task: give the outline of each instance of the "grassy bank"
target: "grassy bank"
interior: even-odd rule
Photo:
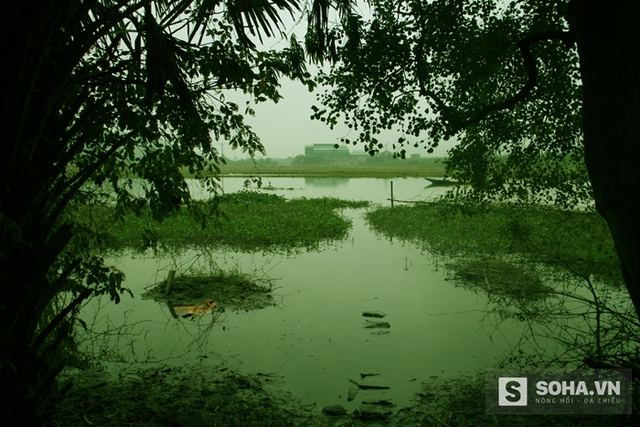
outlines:
[[[412,242],[436,254],[451,258],[472,258],[493,259],[518,256],[528,261],[570,268],[584,276],[596,275],[601,279],[612,282],[620,281],[617,257],[611,236],[604,220],[596,212],[568,211],[538,206],[521,207],[505,205],[474,206],[441,202],[412,205],[380,208],[367,213],[367,220],[373,230],[384,237]]]
[[[182,210],[161,222],[154,221],[148,213],[138,216],[130,214],[117,221],[112,219],[111,212],[105,208],[94,212],[94,216],[101,216],[99,223],[104,226],[105,244],[112,249],[135,248],[141,249],[157,246],[187,247],[200,246],[213,247],[217,246],[247,251],[286,251],[299,248],[310,249],[317,249],[322,243],[345,238],[352,224],[339,213],[339,209],[365,207],[369,202],[348,201],[331,198],[308,199],[304,198],[289,200],[277,195],[245,191],[221,196],[218,200],[220,216],[209,218],[205,226],[186,210]],[[201,204],[213,203],[209,201]]]
[[[304,404],[284,390],[278,388],[277,376],[272,374],[242,375],[225,367],[207,367],[203,365],[179,367],[156,366],[139,369],[130,369],[116,376],[98,372],[86,372],[63,376],[62,384],[73,384],[54,416],[59,426],[80,426],[95,425],[104,426],[175,427],[179,426],[206,427],[218,426],[223,427],[267,426],[274,427],[364,427],[368,426],[407,427],[411,426],[432,427],[477,427],[482,426],[505,427],[515,426],[532,427],[608,427],[637,425],[639,415],[497,415],[485,413],[485,386],[483,374],[448,379],[433,377],[423,383],[412,405],[400,408],[391,406],[388,415],[375,419],[365,418],[359,410],[339,416],[325,416],[315,404]]]
[[[335,177],[440,177],[444,176],[445,167],[442,158],[423,158],[419,159],[389,159],[382,161],[377,159],[366,162],[350,163],[329,161],[318,164],[297,164],[285,159],[276,159],[229,161],[225,164],[219,165],[222,175],[255,176],[296,176]],[[192,177],[185,169],[182,173],[188,177]]]
[[[443,378],[433,377],[423,382],[421,391],[417,393],[418,398],[414,406],[406,409],[406,414],[401,414],[406,420],[406,425],[416,425],[411,422],[417,419],[421,421],[419,425],[425,427],[438,426],[475,427],[482,426],[505,427],[515,426],[528,427],[567,427],[571,426],[596,427],[630,426],[637,425],[638,417],[635,413],[631,415],[618,415],[548,414],[523,414],[519,415],[487,414],[485,407],[485,380],[484,371],[472,376],[462,375],[455,378]]]

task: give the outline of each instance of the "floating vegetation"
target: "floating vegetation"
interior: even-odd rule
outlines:
[[[121,220],[112,219],[107,207],[93,214],[102,216],[98,222],[104,227],[103,234],[110,236],[104,243],[111,249],[133,248],[143,250],[156,247],[220,247],[242,251],[289,252],[299,250],[318,250],[324,244],[346,239],[352,223],[340,214],[339,209],[367,207],[368,201],[352,201],[326,197],[310,199],[305,198],[287,199],[276,194],[253,191],[241,191],[198,203],[201,212],[211,210],[213,205],[217,205],[219,217],[209,217],[205,223],[184,208],[162,222],[156,222],[147,211],[140,216],[128,214]]]
[[[371,229],[391,240],[397,239],[414,243],[430,253],[440,265],[445,265],[450,278],[459,286],[486,294],[489,309],[486,319],[492,322],[513,319],[535,325],[516,347],[518,351],[524,350],[539,364],[551,365],[579,361],[598,366],[601,360],[606,360],[609,366],[632,366],[638,342],[637,318],[624,286],[614,245],[605,221],[595,212],[561,210],[542,206],[518,206],[503,204],[458,204],[444,201],[409,207],[381,208],[366,213]],[[547,352],[546,343],[550,337],[560,349],[557,353]]]
[[[389,239],[398,239],[414,243],[436,255],[445,258],[448,266],[459,270],[458,276],[472,275],[481,276],[477,268],[478,263],[485,263],[486,259],[501,260],[500,265],[494,264],[491,268],[503,270],[501,274],[516,277],[517,281],[525,280],[523,275],[516,275],[513,270],[504,270],[508,264],[519,263],[542,264],[551,269],[570,271],[582,277],[593,276],[613,286],[620,287],[622,283],[617,256],[610,233],[603,219],[594,212],[570,211],[538,206],[515,206],[503,204],[478,206],[441,201],[417,205],[380,208],[367,212],[366,218],[371,228],[377,233]],[[459,260],[477,259],[476,266]],[[486,273],[494,276],[495,271]]]
[[[277,305],[271,293],[272,287],[270,283],[259,283],[250,276],[235,271],[230,273],[221,272],[215,275],[189,275],[177,277],[169,294],[166,293],[166,280],[151,286],[140,296],[144,299],[151,299],[169,304],[171,307],[182,306],[201,305],[210,301],[214,301],[218,309],[246,310],[257,309]]]

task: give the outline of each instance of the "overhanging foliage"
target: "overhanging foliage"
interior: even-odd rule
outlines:
[[[456,138],[458,142],[449,152],[447,172],[451,177],[473,184],[474,196],[481,198],[499,198],[503,200],[551,201],[561,206],[572,206],[592,200],[585,164],[581,125],[581,102],[582,92],[577,51],[569,30],[566,2],[520,1],[447,1],[375,0],[371,2],[372,17],[358,21],[360,35],[359,44],[349,43],[338,48],[339,61],[328,74],[320,75],[319,82],[330,88],[318,98],[322,105],[314,107],[314,117],[333,126],[342,120],[354,131],[355,137],[344,138],[344,142],[363,145],[373,155],[390,143],[398,156],[404,158],[408,146],[423,147],[429,153],[443,141]],[[397,138],[387,142],[381,134],[387,130],[398,130]]]
[[[239,1],[197,0],[30,0],[9,2],[4,9],[6,21],[1,30],[5,68],[0,136],[0,268],[2,275],[0,298],[0,387],[5,397],[0,408],[0,424],[14,425],[18,416],[23,424],[43,424],[52,395],[53,380],[64,365],[60,343],[68,338],[76,313],[84,300],[94,294],[108,294],[117,302],[122,289],[123,274],[104,265],[101,257],[89,250],[97,237],[90,227],[77,227],[70,221],[69,206],[91,203],[107,194],[119,214],[149,209],[158,220],[178,209],[190,206],[201,221],[215,212],[216,205],[193,205],[181,168],[202,179],[215,192],[217,165],[221,160],[213,142],[222,139],[235,148],[251,153],[265,151],[258,137],[244,121],[244,116],[253,114],[249,101],[244,107],[225,98],[229,91],[240,91],[257,102],[279,101],[279,80],[284,77],[300,81],[310,89],[315,85],[305,67],[305,54],[311,53],[318,61],[326,56],[326,43],[315,44],[310,52],[294,37],[287,38],[288,46],[279,50],[256,49],[257,40],[279,34],[284,29],[283,16],[306,16],[316,37],[326,31],[327,23],[314,17],[325,13],[335,2],[320,1],[306,13],[298,0],[243,0]],[[343,13],[349,9],[350,2],[336,2]],[[127,176],[142,178],[142,189]]]

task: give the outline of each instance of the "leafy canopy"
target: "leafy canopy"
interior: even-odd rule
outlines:
[[[404,158],[408,146],[423,147],[429,153],[443,141],[455,138],[459,141],[449,152],[446,171],[451,177],[473,184],[474,196],[481,199],[498,197],[504,200],[552,201],[561,206],[571,206],[590,199],[590,189],[584,164],[581,125],[581,86],[576,49],[572,46],[566,18],[567,2],[525,1],[373,0],[371,17],[357,19],[360,41],[342,44],[338,49],[339,62],[319,78],[319,83],[331,88],[318,97],[321,106],[314,106],[313,118],[334,126],[342,119],[355,135],[344,138],[343,142],[364,145],[364,150],[374,155],[390,141],[397,156]],[[383,132],[394,129],[399,133],[393,141],[384,140]]]
[[[217,186],[215,178],[221,158],[214,141],[223,140],[233,147],[253,154],[264,150],[259,138],[243,118],[253,113],[248,100],[245,107],[228,100],[227,95],[233,91],[243,92],[255,102],[278,101],[281,97],[278,91],[280,79],[284,77],[300,81],[311,89],[315,85],[305,67],[305,48],[293,35],[285,48],[278,50],[259,50],[252,39],[275,35],[283,27],[281,14],[297,14],[301,7],[296,0],[281,0],[266,4],[255,0],[227,2],[174,1],[68,2],[68,9],[57,13],[44,6],[36,10],[34,20],[50,34],[43,44],[27,43],[25,50],[41,51],[46,59],[19,70],[21,79],[34,81],[32,93],[16,93],[17,101],[25,100],[29,115],[17,118],[27,124],[16,131],[13,150],[7,150],[8,168],[6,188],[26,188],[22,200],[5,200],[3,213],[17,224],[30,224],[19,233],[56,249],[49,255],[52,282],[62,289],[72,287],[81,291],[87,286],[97,292],[108,292],[117,302],[122,277],[88,281],[101,261],[85,251],[88,241],[97,237],[93,230],[75,226],[72,233],[67,224],[76,222],[69,207],[95,202],[97,192],[106,193],[119,216],[130,210],[139,213],[148,206],[157,220],[186,205],[203,222],[216,211],[216,205],[193,204],[182,170],[187,170],[215,193]]]
[[[255,102],[278,101],[281,97],[278,91],[280,78],[285,76],[314,87],[305,66],[303,46],[292,36],[288,47],[279,51],[257,50],[242,27],[247,24],[250,33],[261,34],[258,29],[270,36],[279,20],[276,7],[270,6],[260,15],[261,9],[248,9],[242,13],[242,4],[226,5],[218,2],[194,4],[192,9],[185,8],[189,2],[159,3],[153,11],[149,5],[128,15],[93,44],[68,78],[64,88],[81,87],[81,91],[69,90],[74,103],[65,103],[70,121],[69,143],[73,156],[68,165],[78,171],[80,181],[90,181],[100,186],[107,182],[117,194],[119,206],[137,209],[148,203],[159,218],[191,199],[180,171],[183,167],[212,187],[215,183],[209,178],[217,172],[217,163],[223,161],[211,140],[225,140],[233,147],[253,154],[264,150],[259,138],[244,121],[244,115],[254,114],[248,103],[243,107],[225,98],[230,91],[240,91],[252,97]],[[143,178],[146,182],[142,192],[134,192],[133,181],[120,179],[124,172]],[[295,2],[281,1],[274,5],[292,13],[298,7]],[[246,7],[253,6],[253,2],[241,2]],[[106,8],[107,13],[113,13],[113,8]]]
[[[117,303],[124,275],[106,265],[96,248],[100,238],[90,221],[76,221],[86,205],[105,200],[121,215],[130,210],[139,213],[149,209],[158,220],[187,205],[203,221],[217,206],[192,203],[181,169],[187,170],[215,192],[217,163],[223,161],[215,147],[215,140],[228,141],[233,147],[252,153],[265,151],[259,139],[243,118],[253,113],[250,102],[243,106],[226,99],[230,91],[241,92],[256,102],[279,101],[279,80],[286,77],[314,87],[305,65],[307,53],[317,61],[326,58],[334,39],[326,37],[328,9],[334,6],[346,15],[352,3],[344,0],[317,0],[308,7],[298,0],[63,0],[56,1],[10,0],[5,7],[6,21],[0,29],[5,60],[0,123],[0,267],[2,278],[0,297],[0,380],[2,396],[10,396],[0,404],[0,424],[45,425],[41,419],[50,400],[48,387],[64,364],[62,343],[67,342],[81,303],[94,294],[107,294]],[[280,36],[289,15],[309,22],[308,50],[293,36],[286,38],[286,47],[277,50],[259,49],[255,46],[266,36]]]

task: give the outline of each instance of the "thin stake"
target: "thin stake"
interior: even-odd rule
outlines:
[[[175,281],[175,277],[176,271],[174,270],[170,270],[168,274],[167,280],[166,282],[165,295],[169,295],[171,292]]]
[[[391,186],[391,199],[390,197],[391,202],[391,206],[393,209],[394,205],[394,201],[393,186],[393,181],[390,182]]]

